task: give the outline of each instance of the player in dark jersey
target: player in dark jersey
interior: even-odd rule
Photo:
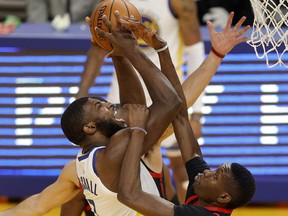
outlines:
[[[246,168],[239,164],[235,163],[224,163],[215,170],[211,171],[202,157],[201,149],[190,125],[188,117],[186,101],[184,93],[172,63],[170,65],[166,62],[165,66],[162,70],[173,85],[179,96],[182,100],[182,107],[173,122],[173,127],[181,152],[186,168],[189,179],[185,205],[176,205],[166,200],[148,194],[142,191],[139,176],[139,162],[141,155],[141,146],[137,145],[128,145],[122,167],[119,185],[118,199],[124,204],[144,215],[161,216],[180,216],[185,215],[200,216],[227,216],[231,214],[233,209],[247,204],[252,198],[255,192],[255,182],[253,176]],[[235,26],[231,28],[234,13],[231,13],[229,17],[225,28],[223,32],[215,32],[212,22],[207,23],[210,33],[212,48],[207,58],[212,58],[214,63],[209,65],[202,63],[203,70],[209,70],[213,67],[219,67],[223,57],[236,45],[248,39],[248,37],[241,37],[250,27],[240,28],[245,20],[244,16]],[[148,30],[141,23],[126,19],[126,27],[138,34],[152,47],[160,41],[156,33]],[[169,50],[163,48],[159,55],[160,60],[166,59],[169,54]]]

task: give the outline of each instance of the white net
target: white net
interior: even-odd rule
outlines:
[[[251,36],[247,43],[253,47],[258,58],[266,58],[266,62],[268,67],[273,67],[277,65],[283,65],[288,68],[288,57],[286,53],[288,49],[287,39],[288,35],[287,26],[288,28],[288,0],[250,0],[255,15]]]

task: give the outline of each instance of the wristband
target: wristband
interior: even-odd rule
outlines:
[[[140,127],[132,127],[129,129],[134,130],[138,130],[142,131],[145,135],[147,135],[147,131],[144,129]]]
[[[216,55],[218,57],[223,59],[223,58],[226,56],[219,53],[212,47],[211,48],[212,53]]]
[[[161,52],[167,49],[168,48],[168,44],[167,43],[164,47],[154,50],[158,53]]]

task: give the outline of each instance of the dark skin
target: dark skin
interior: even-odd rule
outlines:
[[[133,62],[133,66],[139,71],[150,93],[153,103],[149,108],[150,112],[150,116],[146,128],[149,135],[145,137],[145,146],[143,150],[143,154],[148,151],[160,137],[171,121],[175,116],[180,104],[180,101],[176,93],[167,79],[155,65],[139,50],[135,37],[128,31],[122,28],[118,24],[118,29],[114,28],[104,15],[103,20],[109,27],[112,33],[106,33],[99,29],[96,29],[98,32],[111,41],[114,49],[108,56],[113,56],[113,60],[116,64],[115,66],[117,71],[125,71],[125,73],[120,75],[118,79],[120,88],[120,92],[125,92],[120,95],[121,104],[125,103],[144,103],[139,95],[132,92],[130,87],[127,83],[127,77],[130,77],[129,73],[134,73],[133,69],[130,65],[128,61]],[[95,145],[106,145],[106,148],[100,151],[97,155],[97,168],[100,178],[105,186],[112,191],[117,192],[118,186],[118,178],[120,173],[121,165],[126,149],[128,139],[125,138],[126,134],[125,130],[118,133],[110,139],[105,138],[94,127],[95,123],[92,121],[83,126],[84,131],[90,135],[81,145],[86,151],[93,146],[91,143],[95,143]],[[117,111],[116,118],[119,116],[124,119],[128,116],[126,108],[121,108]],[[93,119],[93,109],[100,109],[97,107],[94,108],[92,102],[89,107],[88,117]],[[105,116],[107,107],[111,107],[106,103],[101,103],[101,108],[104,112],[103,116]],[[115,13],[118,20],[119,20],[119,14]],[[125,85],[120,83],[125,81]],[[108,168],[110,172],[105,172]],[[135,98],[138,100],[135,102]]]
[[[143,192],[140,187],[136,187],[139,185],[139,172],[134,172],[139,169],[139,160],[142,151],[141,146],[129,145],[123,162],[122,167],[118,195],[118,199],[124,204],[134,209],[144,215],[163,216],[174,215],[174,204],[168,201]],[[233,190],[233,185],[230,185],[230,181],[231,171],[228,163],[218,167],[218,169],[213,171],[207,170],[197,176],[194,186],[195,193],[198,195],[198,205],[203,207],[208,206],[225,207],[231,200],[230,190]],[[202,157],[201,149],[193,133],[188,117],[187,108],[187,104],[184,93],[174,68],[172,62],[170,62],[170,69],[164,70],[167,77],[171,82],[183,102],[180,110],[173,122],[173,127],[181,152],[184,163],[196,157]],[[231,12],[226,27],[223,32],[215,33],[212,23],[208,22],[208,27],[210,31],[211,41],[212,45],[219,53],[226,54],[236,45],[246,40],[248,37],[240,37],[250,28],[239,29],[245,20],[243,17],[234,28],[230,28],[234,14]],[[208,58],[216,59],[221,62],[221,59],[210,51]],[[168,49],[161,53],[160,59],[170,54]],[[133,22],[129,22],[131,25],[133,30]],[[156,37],[151,34],[152,39]]]
[[[67,211],[68,213],[69,211],[69,215],[72,216],[80,216],[82,213],[85,206],[85,197],[83,193],[81,192],[79,193],[72,199],[76,202],[68,202],[67,204],[63,205],[62,205],[61,209],[60,216],[65,216]]]
[[[181,101],[176,92],[168,80],[163,74],[139,49],[137,45],[136,39],[132,33],[122,28],[113,28],[107,18],[103,17],[104,22],[109,26],[111,33],[105,33],[98,29],[97,31],[109,40],[113,44],[114,49],[110,56],[117,58],[119,65],[119,70],[125,71],[127,77],[129,72],[134,73],[134,71],[130,71],[131,67],[130,62],[132,62],[134,67],[138,70],[148,88],[153,102],[149,109],[149,118],[145,124],[148,134],[144,138],[145,147],[143,149],[143,155],[158,140],[177,113],[181,105]],[[85,153],[92,148],[98,146],[106,146],[105,150],[103,149],[97,153],[97,159],[96,168],[100,178],[104,185],[110,190],[114,192],[118,192],[120,170],[122,162],[126,149],[131,137],[131,132],[130,128],[125,128],[117,132],[110,138],[106,137],[103,133],[98,130],[95,120],[98,116],[101,120],[110,121],[116,124],[124,126],[125,124],[133,126],[131,119],[131,108],[124,106],[117,110],[107,102],[100,101],[94,98],[89,98],[83,108],[85,112],[84,118],[85,122],[82,129],[87,134],[87,138],[79,144]],[[75,160],[66,164],[56,182],[55,182],[40,193],[32,196],[23,201],[16,207],[4,212],[3,215],[25,215],[30,216],[42,215],[46,213],[50,210],[70,200],[80,192],[76,169]],[[122,102],[134,104],[138,103],[139,98],[133,103],[132,99],[124,98]],[[126,83],[122,83],[123,89],[132,92],[130,86]],[[137,113],[133,119],[142,115]],[[139,133],[137,129],[132,134]],[[118,21],[120,16],[116,14]],[[144,133],[140,130],[142,137]],[[145,125],[135,125],[140,127]],[[123,77],[121,80],[126,81]]]
[[[194,1],[190,0],[171,0],[171,6],[173,11],[178,17],[178,21],[181,33],[182,38],[186,46],[189,46],[200,41],[201,41],[201,37],[199,28],[199,24],[197,16],[197,7]],[[89,95],[88,92],[89,88],[94,85],[94,81],[96,77],[100,75],[100,69],[104,62],[104,58],[107,52],[94,43],[92,43],[93,45],[88,53],[88,58],[85,64],[85,69],[81,76],[81,81],[79,85],[79,90],[76,95],[76,99],[82,97]]]
[[[178,21],[181,38],[185,46],[190,46],[197,43],[201,41],[200,27],[197,15],[197,6],[194,0],[170,0],[171,9],[176,16]],[[79,90],[75,97],[78,98],[89,95],[89,90],[94,84],[94,79],[100,75],[100,70],[104,62],[104,58],[107,52],[94,43],[90,49],[87,54],[87,61],[85,64],[84,70],[81,76],[81,80],[79,84]],[[155,161],[149,163],[149,167],[155,171],[160,172],[162,168],[160,159],[158,159],[155,164]],[[197,133],[200,138],[202,124],[198,121],[191,120],[191,124],[193,124],[194,129]],[[182,173],[180,169],[177,168],[172,170],[174,173],[179,172],[180,175],[173,175],[179,178],[183,178]],[[179,163],[179,159],[173,160],[175,158],[171,158],[171,165],[177,167]],[[185,190],[181,190],[178,186],[179,190],[177,190],[178,194],[184,197]],[[183,182],[182,180],[180,181],[176,181],[176,183]],[[180,159],[180,164],[184,163]],[[184,179],[186,174],[184,170]],[[191,73],[193,69],[190,69]],[[183,199],[179,199],[183,202]]]
[[[119,50],[115,47],[113,51],[107,56],[112,57],[119,85],[120,107],[117,111],[116,117],[118,117],[128,121],[128,113],[127,109],[123,108],[123,104],[129,104],[133,103],[138,104],[146,104],[146,101],[142,86],[133,68],[128,59],[128,58],[118,55]],[[108,144],[106,150],[108,154],[103,150],[100,151],[97,157],[98,161],[106,161],[102,163],[97,161],[97,169],[100,174],[99,175],[105,186],[112,191],[117,192],[119,181],[118,182],[121,166],[121,162],[124,156],[127,144],[126,142],[120,145],[117,138],[115,141],[115,146]],[[168,119],[162,121],[159,119],[163,119],[164,113],[159,113],[163,111],[166,112],[163,108],[165,106],[166,100],[170,102],[173,109],[177,104],[177,100],[173,99],[173,95],[169,100],[170,94],[162,96],[163,89],[167,89],[168,86],[156,84],[157,79],[152,83],[151,81],[145,82],[149,85],[148,90],[151,96],[153,103],[149,109],[151,110],[150,119],[147,125],[147,131],[149,135],[149,139],[154,138],[153,140],[159,139],[161,131],[164,131],[164,127],[169,124]],[[153,155],[148,154],[144,154],[142,158],[149,168],[156,172],[161,172],[162,168],[162,163],[161,152],[156,151]],[[174,197],[175,193],[171,180],[167,180],[165,185],[168,197],[168,199]],[[69,207],[63,206],[66,210],[61,212],[63,215],[70,214],[69,206],[73,206],[78,203],[76,199],[66,204]],[[154,74],[160,73],[164,82],[168,81],[159,71],[160,70],[153,66],[154,70],[149,73],[153,75],[152,77],[149,75],[149,79],[153,78],[154,80]],[[86,144],[85,151],[89,151],[90,148],[94,147],[94,143],[92,141],[90,146]],[[152,147],[154,141],[145,143],[148,150]],[[95,129],[86,127],[88,133],[94,134],[93,133]],[[91,110],[87,112],[91,113],[95,113],[92,111],[95,107],[91,106]],[[163,41],[163,44],[159,44],[162,48],[167,43]],[[87,16],[86,21],[89,26],[90,20]],[[108,107],[112,104],[107,103],[104,107]],[[140,70],[146,71],[141,65]],[[89,126],[95,126],[92,121]],[[108,166],[111,172],[106,172]],[[120,22],[117,27],[121,29]],[[127,33],[128,37],[131,37],[128,32]],[[156,133],[155,128],[159,131]],[[120,46],[120,50],[124,50]],[[116,15],[119,18],[118,12]],[[145,142],[148,140],[146,137]]]

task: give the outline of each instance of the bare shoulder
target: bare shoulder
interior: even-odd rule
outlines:
[[[123,129],[119,131],[110,138],[109,142],[104,149],[100,150],[97,154],[97,167],[101,167],[103,163],[106,170],[107,166],[111,166],[112,168],[115,164],[119,164],[123,159],[126,149],[129,143],[131,133],[129,128],[125,129]]]
[[[197,12],[196,7],[196,5],[195,0],[171,0],[171,4],[173,12],[179,17],[188,16],[189,16],[189,14]]]
[[[59,177],[60,178],[71,181],[72,182],[76,184],[74,185],[78,185],[78,180],[76,166],[76,161],[75,159],[69,162],[64,166],[62,171]]]

